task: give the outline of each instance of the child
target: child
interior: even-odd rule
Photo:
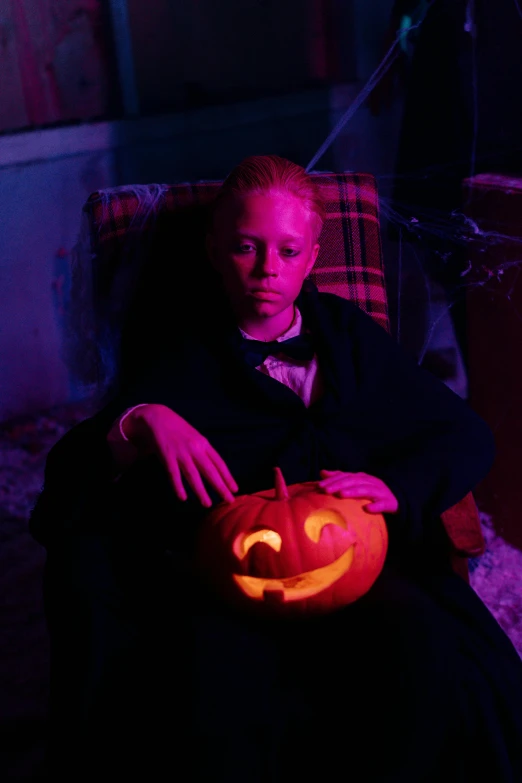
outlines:
[[[480,770],[497,783],[522,780],[522,665],[508,639],[470,587],[450,570],[440,514],[467,494],[488,471],[494,454],[491,431],[461,399],[410,360],[368,315],[338,296],[319,293],[307,278],[315,261],[324,213],[318,192],[302,168],[274,155],[245,159],[227,178],[215,203],[206,246],[219,285],[207,321],[181,335],[176,347],[88,423],[90,437],[55,446],[48,458],[45,489],[33,515],[41,530],[42,508],[54,528],[47,541],[46,604],[53,653],[52,714],[51,770],[69,770],[79,757],[83,771],[114,771],[232,782],[351,779],[356,781],[419,783],[474,780]],[[211,503],[271,487],[275,465],[281,468],[288,484],[316,480],[327,494],[369,499],[368,512],[385,514],[391,543],[383,572],[367,595],[335,614],[299,622],[269,622],[237,616],[195,580],[189,565],[198,522]],[[60,473],[75,456],[88,465],[97,459],[96,509],[89,498],[60,485]]]

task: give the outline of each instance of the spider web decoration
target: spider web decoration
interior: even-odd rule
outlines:
[[[498,284],[519,265],[522,237],[514,236],[513,225],[487,225],[474,217],[474,177],[479,173],[479,185],[486,186],[485,174],[509,175],[509,181],[489,178],[490,187],[511,187],[514,192],[522,190],[522,106],[506,83],[506,63],[512,74],[522,73],[522,63],[517,55],[522,39],[522,9],[518,0],[501,0],[493,8],[483,0],[397,0],[395,7],[401,17],[392,44],[360,92],[306,167],[312,171],[363,105],[373,98],[400,63],[409,73],[395,173],[378,173],[382,224],[392,323],[397,338],[416,358],[465,398],[468,394],[466,365],[465,302],[472,289],[481,287],[498,296]],[[506,307],[516,308],[515,277],[506,296]],[[444,360],[445,348],[453,348],[452,356]]]

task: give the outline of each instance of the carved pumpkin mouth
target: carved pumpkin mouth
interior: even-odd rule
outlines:
[[[302,600],[316,595],[331,586],[349,570],[353,561],[355,545],[351,545],[347,551],[340,557],[326,566],[294,576],[278,579],[264,578],[233,574],[233,578],[244,593],[254,600],[271,600],[275,598],[285,602]]]

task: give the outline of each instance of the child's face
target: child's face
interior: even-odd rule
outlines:
[[[281,316],[291,308],[301,289],[304,280],[314,265],[320,246],[313,242],[312,224],[311,217],[302,200],[288,193],[272,191],[263,195],[250,195],[237,199],[227,199],[219,209],[215,217],[214,227],[207,244],[210,257],[214,266],[221,274],[225,289],[241,324],[260,324]]]

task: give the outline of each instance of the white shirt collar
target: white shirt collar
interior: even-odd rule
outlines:
[[[294,307],[294,319],[290,327],[283,334],[276,338],[277,342],[284,340],[300,335],[302,330],[302,317],[300,312],[296,305]],[[244,338],[252,340],[252,339],[256,339],[241,329],[240,328],[240,333]]]

